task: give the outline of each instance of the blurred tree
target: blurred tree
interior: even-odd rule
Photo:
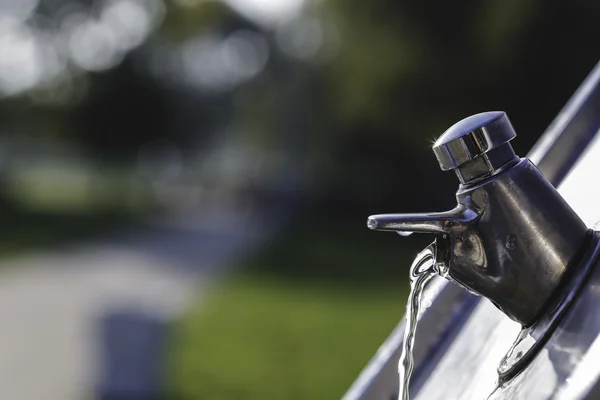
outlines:
[[[142,46],[109,71],[93,73],[66,68],[75,96],[69,101],[30,102],[29,94],[3,99],[0,116],[8,130],[42,132],[46,135],[61,136],[87,149],[87,153],[100,162],[130,163],[144,144],[165,139],[185,149],[200,145],[212,136],[217,125],[247,126],[244,135],[266,149],[279,148],[291,159],[301,159],[318,167],[312,170],[313,180],[324,187],[322,207],[352,214],[398,210],[440,209],[452,206],[456,179],[439,171],[429,148],[433,140],[454,122],[473,113],[495,109],[507,110],[520,136],[514,143],[519,154],[524,155],[597,61],[597,39],[600,35],[600,2],[573,1],[509,0],[446,2],[335,0],[309,3],[306,12],[324,24],[331,23],[336,27],[342,45],[331,63],[305,62],[283,54],[277,36],[282,27],[259,28],[231,10],[225,2],[165,2],[164,21]],[[260,31],[269,45],[269,65],[242,89],[230,88],[217,95],[184,82],[174,89],[165,78],[153,75],[135,59],[142,53],[155,51],[166,43],[174,48],[199,35],[222,37],[237,29]],[[66,9],[88,10],[92,15],[102,2],[90,0],[43,0],[28,23],[49,29],[60,29]],[[289,175],[303,163],[290,163]],[[35,122],[28,117],[35,113]]]
[[[162,87],[142,74],[136,73],[130,59],[126,59],[120,66],[105,73],[96,75],[92,82],[88,96],[75,110],[74,126],[71,132],[75,140],[84,144],[94,158],[105,162],[110,161],[117,162],[130,161],[144,143],[174,135],[168,128],[168,106],[169,98]]]
[[[531,0],[525,1],[511,0],[447,2],[372,1],[344,0],[325,3],[326,12],[335,20],[343,40],[341,50],[330,69],[330,85],[338,135],[331,139],[331,147],[342,161],[335,175],[340,178],[335,186],[336,202],[355,209],[361,204],[369,211],[412,210],[436,209],[451,206],[454,201],[450,195],[441,199],[438,193],[451,193],[457,182],[450,175],[441,180],[436,161],[429,149],[434,139],[453,123],[473,113],[498,109],[507,111],[519,135],[514,145],[519,154],[524,155],[598,60],[597,39],[600,35],[600,2],[570,2]]]

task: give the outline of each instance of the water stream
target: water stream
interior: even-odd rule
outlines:
[[[409,384],[414,365],[413,349],[421,302],[421,298],[425,285],[436,275],[435,264],[435,242],[419,253],[413,262],[410,269],[410,292],[407,303],[406,310],[406,322],[404,336],[403,346],[398,368],[399,374],[399,400],[409,400]]]

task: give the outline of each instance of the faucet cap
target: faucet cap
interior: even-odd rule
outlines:
[[[516,136],[515,132],[505,112],[498,111],[494,112],[487,112],[473,115],[462,120],[452,126],[441,135],[433,145],[433,151],[443,171],[454,169],[507,143]]]

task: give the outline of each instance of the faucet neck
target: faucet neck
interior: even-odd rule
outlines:
[[[508,167],[515,165],[519,161],[519,157],[515,153],[512,147],[508,142],[499,147],[491,150],[483,156],[475,158],[455,168],[454,171],[458,178],[461,184],[469,185],[481,181],[490,177],[496,175],[504,170]]]

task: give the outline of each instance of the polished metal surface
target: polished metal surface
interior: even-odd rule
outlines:
[[[531,160],[555,186],[559,185],[569,172],[572,166],[579,158],[600,129],[600,63],[599,61],[590,73],[533,147],[528,155]]]
[[[432,306],[425,310],[420,320],[418,338],[415,348],[416,367],[410,393],[418,393],[420,398],[433,399],[420,390],[426,382],[428,387],[436,387],[441,399],[452,398],[453,393],[458,394],[456,398],[467,399],[475,386],[483,387],[488,378],[492,386],[496,378],[495,369],[519,330],[519,325],[508,319],[490,303],[470,294],[457,285],[449,284],[447,280],[440,278],[436,283]],[[584,157],[583,164],[577,162],[596,135],[600,126],[600,64],[599,62],[527,155],[553,185],[557,186],[565,179],[560,191],[591,228],[598,219],[594,218],[600,208],[591,206],[593,200],[578,205],[583,193],[599,193],[590,190],[589,176],[600,155],[600,140],[596,150]],[[404,318],[363,371],[344,397],[345,400],[393,399],[398,389],[397,365],[403,336],[404,324]],[[597,361],[600,357],[600,337],[596,339],[569,379],[570,384],[558,391],[557,399],[577,399],[581,393],[595,393],[595,398],[600,398],[600,371],[597,367]],[[454,359],[458,362],[449,369],[441,368],[446,358]],[[461,350],[469,349],[475,358],[471,360],[458,355]],[[599,291],[600,283],[593,286],[586,286],[586,290]],[[484,390],[476,399],[485,398],[490,392]],[[467,381],[461,384],[462,377],[468,377]],[[575,173],[568,174],[574,167]],[[591,194],[592,198],[600,198],[596,195]]]
[[[508,118],[504,112],[487,112],[471,116],[460,121],[451,127],[439,137],[433,146],[433,151],[443,171],[454,169],[461,182],[465,183],[480,178],[491,176],[507,163],[516,160],[516,156],[508,142],[514,138],[516,134]]]
[[[509,381],[527,365],[549,338],[557,325],[570,309],[571,305],[581,292],[584,284],[593,268],[600,253],[600,236],[590,229],[589,233],[590,239],[580,259],[576,260],[572,270],[546,308],[544,313],[532,326],[525,328],[520,332],[519,336],[509,351],[501,361],[498,367],[498,374],[501,381]]]
[[[410,398],[430,400],[458,399],[465,400],[498,399],[567,399],[572,400],[585,398],[600,375],[600,369],[597,364],[600,354],[600,341],[597,336],[600,331],[600,318],[596,310],[600,300],[600,272],[598,254],[598,233],[596,233],[595,245],[590,254],[596,260],[585,268],[589,273],[581,287],[580,295],[574,296],[551,335],[546,335],[540,343],[540,347],[534,357],[528,360],[527,367],[514,377],[499,384],[496,368],[503,355],[517,336],[520,327],[497,311],[489,302],[480,302],[457,337],[443,350],[439,359],[425,362],[434,364],[431,372],[416,379]],[[569,288],[565,287],[564,295],[569,295]]]
[[[484,180],[475,179],[459,186],[457,194],[457,206],[452,210],[439,213],[374,215],[368,218],[368,228],[379,230],[430,233],[439,236],[437,260],[441,274],[470,291],[488,298],[509,317],[525,326],[532,324],[560,282],[569,264],[582,249],[587,228],[583,222],[533,164],[527,159],[519,160],[515,158],[490,171],[491,175]],[[479,131],[487,134],[486,144],[511,147],[505,140],[515,136],[504,113],[482,113],[466,119],[451,127],[439,140],[440,144],[464,143],[462,137],[473,137],[472,132]],[[456,168],[475,162],[477,157],[465,163],[455,164]],[[496,140],[492,135],[496,132],[501,138]]]

